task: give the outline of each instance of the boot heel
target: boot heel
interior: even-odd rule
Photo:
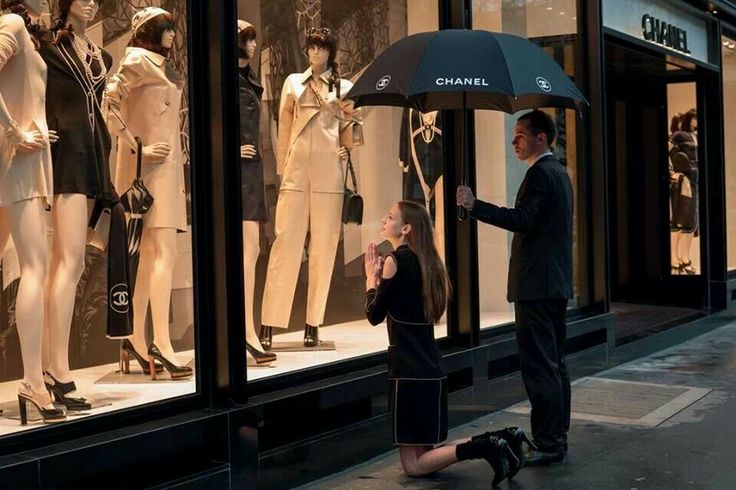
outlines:
[[[153,357],[149,355],[149,367],[151,375],[151,380],[156,380],[156,371],[154,359]]]
[[[27,405],[26,407],[27,400],[23,397],[19,395],[18,398],[19,406],[19,410],[21,422],[21,425],[27,425]]]

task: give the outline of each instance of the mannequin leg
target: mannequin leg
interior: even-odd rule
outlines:
[[[260,250],[259,244],[260,224],[254,221],[243,221],[242,225],[243,237],[244,288],[245,294],[245,323],[246,341],[253,347],[260,351],[264,352],[261,345],[255,328],[253,308],[254,304],[255,275],[256,265]]]
[[[2,207],[0,210],[0,261],[4,256],[5,252],[10,241],[10,223],[8,214],[6,208]]]
[[[678,268],[681,263],[679,245],[681,234],[679,231],[672,231],[670,235],[671,237],[671,266],[673,271]]]
[[[45,203],[43,199],[37,198],[12,203],[7,209],[10,219],[11,233],[16,246],[20,267],[20,281],[16,302],[16,321],[20,343],[24,372],[23,381],[30,384],[34,392],[42,393],[46,392],[42,372],[42,341],[45,311],[44,304],[44,283],[46,278],[48,253],[47,238],[47,218],[45,214]]]
[[[153,244],[154,254],[153,266],[150,272],[150,300],[153,328],[153,341],[167,359],[176,359],[174,350],[171,344],[169,317],[173,275],[176,259],[176,229],[170,228],[154,228],[143,231],[149,231]]]
[[[150,299],[151,283],[151,273],[155,256],[153,242],[150,237],[150,233],[148,228],[144,228],[141,240],[140,253],[134,292],[133,297],[134,324],[133,333],[129,338],[136,352],[142,356],[146,356],[148,348],[148,343],[146,339],[146,321]]]
[[[694,233],[681,233],[681,236],[679,246],[680,253],[679,254],[682,263],[687,264],[691,263],[690,255],[691,247],[694,237]]]
[[[324,316],[335,262],[335,258],[342,224],[341,217],[343,196],[342,192],[312,192],[310,198],[311,202],[310,225],[309,264],[307,310],[306,323],[314,327],[319,327],[324,321]]]
[[[275,220],[275,231],[276,237],[270,252],[262,309],[262,324],[279,328],[288,328],[295,291],[301,263],[309,220],[309,214],[310,204],[308,191],[282,190],[278,198]]]
[[[443,177],[440,177],[437,181],[434,188],[435,208],[435,220],[434,239],[437,250],[442,261],[445,262],[445,234],[444,211],[444,194]]]
[[[84,271],[86,238],[88,219],[88,198],[82,194],[61,194],[55,196],[52,217],[54,232],[50,271],[48,283],[46,327],[44,341],[46,351],[48,355],[44,360],[44,368],[62,383],[71,381],[69,365],[69,338],[76,293],[76,287]]]

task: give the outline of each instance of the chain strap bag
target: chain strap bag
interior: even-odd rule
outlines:
[[[342,212],[342,222],[345,224],[352,223],[362,225],[364,204],[363,199],[358,192],[357,181],[354,170],[350,153],[348,152],[347,170],[345,175],[344,190],[344,196]],[[348,185],[348,174],[352,182],[352,190]]]

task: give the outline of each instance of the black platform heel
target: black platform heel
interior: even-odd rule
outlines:
[[[271,349],[272,345],[273,327],[265,325],[262,325],[260,328],[259,340],[261,344],[263,349],[267,351]]]
[[[167,371],[172,379],[182,379],[191,377],[193,374],[193,369],[187,366],[180,366],[175,364],[164,357],[157,346],[152,343],[149,347],[148,351],[151,377],[152,380],[156,380],[156,372],[154,359],[160,362]]]
[[[246,341],[246,349],[251,355],[255,360],[257,365],[263,365],[271,363],[276,361],[277,357],[274,353],[261,351]]]
[[[506,478],[509,472],[509,465],[507,456],[508,450],[508,445],[506,441],[495,436],[479,437],[468,442],[456,445],[456,456],[459,461],[474,459],[485,459],[493,469],[494,475],[492,483],[495,488],[502,480]]]
[[[319,343],[319,328],[308,324],[305,324],[304,334],[304,338],[303,343],[305,347],[316,347]]]
[[[145,375],[150,375],[150,365],[147,359],[137,353],[131,342],[127,339],[124,339],[121,344],[120,359],[120,371],[124,374],[130,374],[130,358],[133,357],[139,364],[142,370]],[[164,370],[164,366],[159,363],[155,363],[156,372],[161,374]]]
[[[510,468],[506,477],[510,480],[514,477],[525,463],[525,458],[522,443],[526,443],[533,449],[537,448],[520,427],[511,426],[497,431],[487,432],[472,437],[471,440],[488,439],[495,437],[505,440],[507,445],[504,451]]]
[[[18,392],[19,412],[21,421],[21,425],[27,425],[28,421],[27,408],[27,402],[33,404],[41,415],[44,423],[56,423],[66,421],[66,415],[64,411],[55,407],[52,402],[48,392],[40,393],[35,393],[29,383],[22,382]]]
[[[79,411],[90,410],[92,407],[89,401],[82,397],[69,397],[68,394],[73,392],[77,389],[74,381],[63,383],[59,382],[56,378],[47,371],[43,371],[45,385],[49,392],[53,394],[55,401],[65,406],[68,411]]]

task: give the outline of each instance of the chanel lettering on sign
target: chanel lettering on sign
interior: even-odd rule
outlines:
[[[687,37],[687,31],[645,13],[642,17],[642,31],[644,39],[668,47],[686,54],[692,54],[688,48]]]

